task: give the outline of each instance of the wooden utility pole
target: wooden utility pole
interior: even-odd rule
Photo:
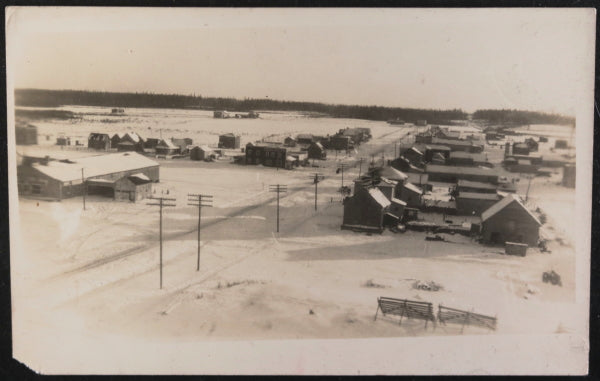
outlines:
[[[363,159],[362,156],[359,160],[359,173],[358,177],[360,178],[361,174],[362,166]]]
[[[163,279],[163,252],[162,223],[163,207],[176,207],[175,203],[176,199],[174,198],[154,197],[150,197],[151,200],[158,200],[158,203],[154,202],[155,203],[148,203],[147,205],[159,206],[159,229],[160,251],[159,263],[160,271],[160,289],[162,289]]]
[[[201,232],[201,213],[202,207],[212,207],[212,195],[192,194],[188,194],[188,205],[198,207],[198,217],[197,240],[197,272],[200,268]]]
[[[341,171],[341,176],[342,174],[341,181],[341,186],[343,189],[344,183],[344,171],[348,166],[348,164],[342,163],[341,163],[338,169],[338,171]]]
[[[280,193],[286,193],[287,191],[287,185],[283,185],[278,184],[274,185],[270,185],[269,187],[270,187],[269,191],[272,192],[276,192],[277,194],[277,232],[279,232],[279,203]]]
[[[526,193],[526,197],[525,201],[528,201],[528,196],[530,188],[532,178],[534,177],[532,176],[527,176],[527,177],[529,180],[527,189]]]
[[[314,173],[314,174],[310,176],[312,178],[315,185],[315,202],[314,206],[315,208],[315,212],[317,209],[317,187],[318,183],[324,179],[324,177],[322,174],[318,173]]]
[[[83,198],[83,209],[85,212],[86,208],[86,200],[87,186],[85,182],[84,175],[84,169],[82,166],[81,170],[82,176],[82,180]]]

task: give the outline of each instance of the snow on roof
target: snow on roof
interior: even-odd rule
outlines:
[[[462,192],[459,192],[458,198],[465,199],[469,199],[490,200],[497,200],[499,199],[497,194],[493,193],[484,193],[470,192],[466,192],[460,191]]]
[[[392,180],[405,180],[409,177],[407,175],[401,172],[390,166],[387,166],[381,170],[380,175],[384,177],[388,178]]]
[[[425,171],[429,173],[435,173],[458,174],[485,175],[486,176],[498,176],[497,172],[486,168],[476,167],[454,166],[441,165],[437,165],[427,164]]]
[[[437,150],[450,151],[450,148],[446,146],[442,145],[432,144],[428,144],[425,146],[426,150]]]
[[[318,148],[323,149],[324,149],[323,145],[319,142],[317,142],[313,144],[316,145]]]
[[[530,215],[538,225],[542,225],[536,216],[534,215],[522,204],[517,195],[513,194],[509,194],[509,195],[487,209],[481,214],[481,221],[483,222],[487,220],[514,202],[518,203],[518,205]]]
[[[141,180],[147,181],[151,181],[149,177],[142,173],[137,173],[130,176],[128,177],[132,177],[137,178]]]
[[[127,132],[127,135],[134,141],[132,142],[138,143],[141,139],[141,138],[137,133],[133,132]]]
[[[64,182],[69,181],[77,181],[82,179],[82,167],[84,177],[87,178],[105,175],[118,172],[135,170],[159,165],[158,163],[144,156],[134,152],[123,152],[119,153],[101,155],[71,159],[74,163],[67,163],[55,161],[51,161],[46,165],[42,165],[38,163],[32,165],[33,168],[50,177]]]
[[[392,197],[391,200],[392,204],[393,203],[399,204],[405,206],[408,204],[406,202],[401,200],[394,197]]]
[[[391,203],[385,196],[378,188],[369,188],[368,191],[372,198],[379,204],[383,207],[387,207],[391,205]]]
[[[467,180],[459,179],[457,183],[458,187],[463,187],[481,189],[494,189],[498,188],[495,185],[487,183],[472,181]]]
[[[405,186],[404,187],[416,193],[421,194],[424,192],[418,187],[411,183],[407,183],[403,185]]]
[[[171,139],[163,139],[157,144],[164,146],[165,146],[168,148],[169,148],[175,149],[180,148],[174,144]]]

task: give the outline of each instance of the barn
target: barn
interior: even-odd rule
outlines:
[[[83,180],[88,181],[93,180],[92,193],[104,194],[115,197],[116,182],[124,177],[141,174],[147,177],[152,182],[159,182],[159,164],[138,153],[130,152],[124,152],[58,161],[54,160],[48,160],[38,163],[21,164],[17,169],[17,175],[19,194],[42,199],[60,200],[66,198],[83,195]]]
[[[103,150],[109,150],[111,147],[111,139],[108,134],[98,133],[91,133],[88,138],[88,148],[92,149]]]
[[[465,192],[460,191],[456,199],[456,208],[459,215],[474,215],[478,216],[497,202],[501,198],[495,193],[487,193]]]
[[[539,229],[541,225],[540,221],[524,206],[516,195],[510,194],[490,207],[481,214],[481,232],[484,242],[492,244],[503,245],[507,242],[525,243],[531,246],[536,246],[539,238]]]
[[[197,146],[193,147],[190,151],[190,159],[193,160],[199,161],[201,160],[208,161],[217,156],[216,155],[215,153],[212,149],[205,145],[201,145],[203,146]]]
[[[235,149],[239,149],[240,147],[240,137],[239,135],[235,135],[233,133],[229,133],[225,134],[219,135],[218,148]]]
[[[353,196],[345,198],[343,202],[344,206],[343,223],[341,228],[344,229],[359,231],[375,232],[382,233],[384,226],[384,215],[389,212],[391,203],[379,189],[375,188],[357,188]]]
[[[320,142],[314,142],[309,146],[307,151],[309,160],[310,159],[325,159],[326,157],[326,152],[323,146]]]

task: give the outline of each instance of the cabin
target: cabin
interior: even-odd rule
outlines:
[[[482,212],[486,210],[496,203],[501,198],[495,193],[489,193],[467,192],[461,191],[456,198],[456,204],[457,214],[461,215],[480,216]]]
[[[107,195],[114,198],[117,180],[137,174],[143,174],[152,182],[159,182],[159,164],[136,152],[121,152],[59,161],[47,159],[40,162],[25,162],[17,168],[17,178],[19,195],[41,199],[56,200],[77,196],[81,196],[84,192],[84,182],[93,181],[86,193],[90,194]],[[139,190],[143,195],[143,188]]]
[[[171,139],[161,139],[155,148],[157,156],[158,155],[172,155],[179,154],[180,152],[180,147],[179,147],[172,142]]]
[[[239,149],[240,147],[240,137],[239,135],[235,135],[231,133],[230,133],[219,135],[218,148],[233,149]]]
[[[88,138],[88,148],[92,149],[101,150],[110,150],[111,146],[111,139],[108,134],[98,133],[91,133]]]
[[[377,188],[357,188],[352,196],[344,198],[343,203],[344,207],[342,229],[359,231],[382,233],[384,229],[384,216],[389,213],[392,202]]]
[[[318,159],[322,160],[326,159],[326,151],[323,146],[320,142],[314,142],[309,146],[307,151],[309,160],[310,159]]]
[[[484,242],[495,245],[503,245],[507,242],[523,243],[533,247],[537,246],[539,237],[539,229],[541,224],[537,217],[524,206],[516,195],[510,194],[490,207],[481,214],[481,234]]]

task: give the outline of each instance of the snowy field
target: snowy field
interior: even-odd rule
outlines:
[[[448,242],[425,241],[425,233],[413,232],[370,235],[340,230],[343,211],[340,195],[341,174],[335,172],[340,162],[355,164],[358,157],[393,153],[395,144],[415,127],[396,127],[380,122],[324,118],[309,118],[298,114],[261,112],[260,120],[217,120],[207,111],[127,109],[124,118],[94,113],[97,108],[66,107],[83,115],[77,122],[53,121],[38,123],[41,135],[61,132],[86,136],[90,132],[115,132],[130,128],[145,137],[168,136],[191,136],[197,143],[216,144],[218,134],[226,132],[242,133],[242,144],[270,135],[285,136],[302,132],[326,134],[347,126],[370,127],[375,138],[350,157],[330,155],[320,168],[307,167],[289,171],[253,166],[238,166],[227,162],[197,163],[161,160],[161,182],[155,188],[177,198],[177,206],[164,210],[164,288],[159,290],[158,208],[143,201],[133,204],[89,196],[84,212],[81,197],[51,203],[21,198],[19,205],[21,253],[11,255],[15,331],[38,341],[75,338],[83,334],[113,334],[158,341],[317,338],[341,338],[494,334],[484,329],[451,325],[424,328],[424,322],[380,317],[374,322],[377,296],[413,299],[498,316],[497,334],[575,333],[582,329],[575,306],[574,216],[569,214],[575,204],[574,191],[557,185],[562,175],[532,181],[529,205],[541,208],[548,217],[542,233],[552,238],[549,254],[531,248],[525,258],[503,255],[503,249],[486,247],[459,235],[446,235]],[[187,193],[213,194],[214,206],[202,209],[201,270],[196,272],[197,240],[197,209],[187,205]],[[288,191],[281,199],[280,233],[275,232],[276,198],[267,188],[269,184],[288,184]],[[542,283],[542,273],[552,269],[561,275],[563,287]],[[318,210],[314,210],[314,186],[309,175],[319,170],[326,178],[318,186]],[[433,281],[443,287],[437,292],[413,288],[416,282]],[[345,185],[358,175],[358,165],[345,172]],[[519,182],[519,194],[525,193],[525,181]]]

